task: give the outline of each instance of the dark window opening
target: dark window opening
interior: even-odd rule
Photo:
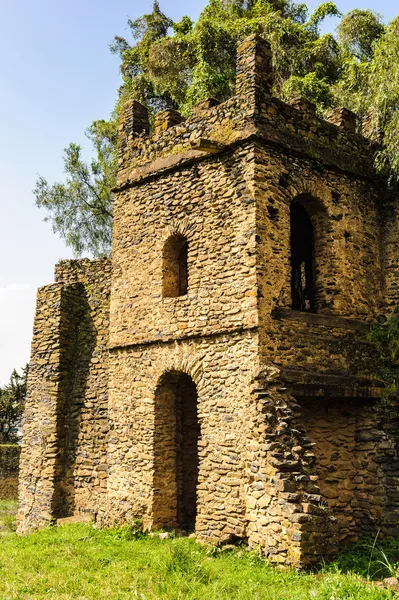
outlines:
[[[173,235],[165,243],[163,254],[163,297],[177,297],[187,295],[188,291],[188,243],[185,237],[180,235]]]
[[[291,236],[290,240],[291,248],[291,287],[292,309],[297,310],[315,312],[316,310],[315,292],[314,257],[314,230],[308,212],[298,201],[291,204],[290,222],[291,226]]]

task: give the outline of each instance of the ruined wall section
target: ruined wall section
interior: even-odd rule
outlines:
[[[59,507],[58,484],[62,475],[63,450],[60,444],[62,437],[60,422],[64,413],[66,391],[69,385],[68,374],[71,364],[69,340],[75,306],[79,295],[79,284],[66,287],[61,284],[52,284],[38,289],[29,372],[27,398],[25,407],[19,481],[19,509],[17,517],[18,532],[23,533],[50,523]]]
[[[18,528],[21,533],[44,525],[53,519],[84,511],[96,512],[106,485],[106,434],[108,429],[107,410],[107,348],[110,264],[106,261],[62,261],[56,268],[56,283],[39,289],[35,317],[24,424],[20,474]]]
[[[109,311],[111,264],[108,259],[90,260],[76,260],[62,261],[56,266],[55,279],[65,285],[73,285],[78,281],[81,285],[81,293],[79,315],[76,321],[73,378],[65,421],[66,430],[65,465],[63,488],[65,496],[65,516],[78,512],[97,512],[106,488],[107,464],[108,404],[108,357]]]

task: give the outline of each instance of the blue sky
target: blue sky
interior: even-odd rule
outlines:
[[[115,34],[127,35],[127,18],[135,18],[151,10],[152,1],[96,0],[3,0],[1,4],[0,35],[1,76],[0,111],[1,119],[0,169],[0,384],[5,383],[14,367],[21,368],[28,360],[37,287],[52,282],[54,264],[61,258],[71,258],[71,252],[52,231],[48,223],[43,222],[44,214],[35,207],[32,191],[38,174],[45,176],[51,183],[63,177],[62,151],[72,141],[88,146],[83,132],[94,119],[108,117],[113,107],[119,82],[118,59],[110,54],[108,46]],[[375,0],[337,0],[337,6],[343,13],[354,8],[371,8],[378,11],[389,21],[399,12],[392,0],[382,3]],[[186,14],[195,20],[206,1],[189,0],[183,5],[175,0],[161,0],[161,9],[176,21]],[[307,4],[311,10],[320,3],[313,0]],[[335,23],[331,22],[326,27],[333,28]]]

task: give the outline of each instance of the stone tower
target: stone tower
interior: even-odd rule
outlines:
[[[173,109],[158,113],[151,137],[146,109],[136,101],[126,104],[119,127],[119,172],[115,195],[113,246],[111,260],[62,261],[56,268],[56,283],[39,290],[33,340],[20,476],[19,532],[24,532],[64,517],[91,515],[101,526],[141,519],[146,529],[168,527],[195,531],[198,539],[211,544],[244,539],[278,562],[303,565],[334,553],[340,544],[376,530],[399,532],[397,404],[384,402],[368,334],[370,324],[391,310],[398,300],[398,231],[396,205],[374,173],[371,143],[355,132],[355,115],[345,109],[333,110],[328,122],[318,117],[312,104],[300,99],[287,104],[271,96],[272,74],[270,45],[253,35],[238,47],[236,94],[223,104],[211,99],[201,100],[187,122]]]

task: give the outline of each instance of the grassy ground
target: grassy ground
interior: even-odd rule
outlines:
[[[259,559],[255,553],[242,549],[226,551],[201,548],[193,539],[181,538],[164,540],[136,535],[131,529],[109,530],[97,530],[91,525],[72,525],[49,529],[21,538],[10,532],[9,516],[12,505],[0,504],[8,531],[3,531],[0,540],[0,600],[32,600],[42,598],[58,600],[112,599],[169,600],[335,600],[380,600],[394,598],[392,592],[375,587],[373,583],[365,583],[358,574],[340,572],[354,569],[363,574],[370,569],[370,546],[342,555],[337,563],[315,574],[298,573],[293,570],[280,570]],[[0,516],[0,524],[4,522],[4,518]]]
[[[15,516],[17,508],[17,502],[14,500],[0,500],[0,535],[6,533],[15,531]]]

